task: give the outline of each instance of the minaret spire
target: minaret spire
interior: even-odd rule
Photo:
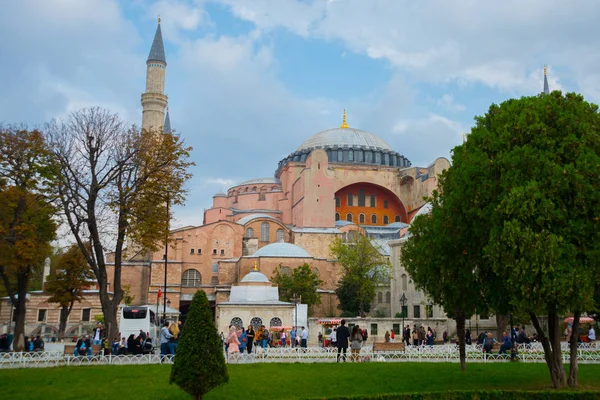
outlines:
[[[549,88],[547,77],[547,65],[544,65],[544,85],[543,92],[544,94],[548,94],[550,93]]]
[[[341,126],[340,124],[340,128],[349,128],[349,127],[346,120],[346,111],[344,108],[343,116],[343,120]]]
[[[172,132],[170,120],[169,111],[168,106],[166,109],[166,113],[163,130],[165,134],[166,133],[170,133]]]
[[[156,31],[147,61],[146,84],[146,89],[142,96],[141,101],[143,109],[142,122],[142,129],[158,132],[166,128],[165,108],[167,107],[168,99],[164,92],[165,82],[165,75],[167,64],[165,54],[161,28],[161,20],[159,15]]]

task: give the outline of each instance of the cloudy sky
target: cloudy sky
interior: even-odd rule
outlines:
[[[6,0],[2,2],[3,21],[0,25],[0,72],[2,92],[0,99],[0,122],[38,125],[83,107],[98,105],[111,109],[133,123],[141,124],[140,96],[145,86],[145,64],[155,31],[157,14],[161,16],[168,65],[166,83],[172,126],[193,148],[194,169],[187,206],[176,211],[176,225],[201,224],[204,207],[209,207],[216,192],[247,179],[272,176],[278,162],[313,134],[340,125],[343,108],[347,109],[349,125],[375,133],[418,166],[425,166],[440,156],[449,157],[451,149],[471,127],[474,115],[482,115],[491,103],[542,91],[543,65],[547,63],[550,88],[582,93],[589,101],[600,103],[600,54],[597,50],[597,31],[600,2],[596,0],[506,0],[501,2],[482,0],[156,0]]]

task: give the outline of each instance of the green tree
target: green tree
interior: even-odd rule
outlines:
[[[204,291],[200,290],[194,294],[184,328],[178,342],[178,347],[171,370],[170,383],[175,383],[183,390],[198,400],[211,390],[229,381],[228,371],[226,367],[222,343],[218,334],[208,300]]]
[[[309,264],[306,263],[294,269],[291,273],[285,272],[284,267],[281,263],[275,271],[271,281],[278,286],[280,300],[289,302],[295,293],[302,298],[302,303],[307,304],[310,310],[311,306],[321,304],[320,294],[316,291],[324,282],[320,279],[318,274],[313,272]]]
[[[26,129],[10,127],[0,129],[0,275],[5,290],[15,308],[15,337],[14,346],[15,350],[24,350],[24,332],[26,308],[26,297],[32,276],[43,264],[45,259],[51,252],[50,242],[55,238],[56,226],[54,219],[55,209],[49,196],[52,182],[55,176],[51,157],[41,132],[36,130],[30,131]]]
[[[370,310],[370,305],[375,300],[377,286],[390,277],[390,262],[374,244],[366,236],[358,234],[352,237],[351,241],[346,241],[339,237],[333,240],[330,246],[330,250],[333,256],[342,267],[343,275],[339,282],[336,291],[340,304],[340,308],[345,312],[363,316]]]
[[[181,137],[171,133],[139,131],[133,126],[129,126],[116,114],[97,108],[79,110],[70,115],[66,121],[55,121],[48,126],[48,135],[53,151],[53,156],[60,168],[60,178],[56,187],[58,198],[68,226],[88,264],[94,273],[98,282],[100,299],[108,337],[116,337],[118,332],[117,315],[119,306],[125,294],[121,278],[123,263],[127,251],[126,242],[130,245],[130,254],[142,250],[154,251],[164,244],[163,239],[167,237],[171,212],[167,213],[168,203],[182,204],[186,193],[184,184],[191,177],[186,168],[194,164],[188,161],[191,148],[185,147]],[[107,258],[109,251],[114,259],[113,276],[108,277]],[[107,289],[110,281],[112,294]]]
[[[75,302],[81,302],[83,295],[83,290],[89,287],[90,283],[94,276],[78,246],[72,245],[65,253],[61,254],[57,262],[56,268],[48,278],[45,291],[52,295],[47,301],[51,303],[58,303],[61,307],[59,326],[59,339],[64,338],[65,334],[67,321]]]

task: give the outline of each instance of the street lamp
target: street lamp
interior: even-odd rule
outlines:
[[[296,333],[296,337],[298,334],[297,327],[298,311],[297,307],[300,297],[298,297],[297,293],[294,293],[292,298],[290,299],[294,302],[295,308],[295,321],[294,330]]]
[[[400,301],[402,308],[401,307],[402,321],[402,336],[404,339],[405,334],[404,333],[404,324],[405,314],[404,309],[407,299],[407,298],[404,292],[403,291],[402,297],[401,295]]]
[[[163,312],[163,321],[166,321],[166,313],[167,301],[166,297],[167,293],[167,278],[168,256],[168,248],[170,221],[170,209],[169,211],[170,204],[169,189],[166,192],[166,222],[167,228],[165,234],[165,245],[164,268],[164,277]]]

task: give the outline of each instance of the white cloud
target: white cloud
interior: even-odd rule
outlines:
[[[466,106],[459,104],[455,103],[453,96],[449,94],[444,94],[441,98],[436,101],[437,105],[442,108],[449,111],[453,112],[457,112],[466,110]]]

